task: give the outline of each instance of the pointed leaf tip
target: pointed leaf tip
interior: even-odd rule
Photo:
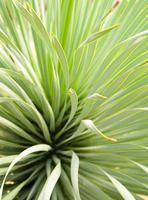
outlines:
[[[111,27],[105,29],[98,32],[96,32],[91,35],[85,40],[82,42],[78,48],[78,49],[85,45],[95,41],[106,35],[106,34],[119,27],[121,25],[118,24],[116,25],[115,25]]]
[[[106,139],[114,142],[118,142],[116,141],[118,140],[111,137],[109,137],[103,134],[95,125],[92,120],[82,120],[82,122],[86,128],[87,126],[88,130],[89,128],[91,132],[94,133],[99,134]]]

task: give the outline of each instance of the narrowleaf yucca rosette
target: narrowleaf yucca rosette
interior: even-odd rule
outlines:
[[[147,33],[147,0],[138,1],[130,0],[117,1],[109,0],[41,0],[0,0],[0,7],[0,187],[0,200],[10,200],[14,199],[25,200],[143,200],[148,194],[148,146],[148,127],[147,123],[148,97]]]

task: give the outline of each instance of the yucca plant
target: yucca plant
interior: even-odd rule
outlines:
[[[148,120],[147,110],[148,100],[148,84],[147,47],[147,0],[125,0],[121,1],[107,0],[6,0],[0,0],[0,186],[0,200],[10,200],[14,199],[23,200],[133,200],[144,199],[148,194],[148,146],[148,128],[147,124]]]

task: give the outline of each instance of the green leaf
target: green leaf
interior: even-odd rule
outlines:
[[[148,111],[148,107],[145,107],[141,108],[136,108],[136,110],[147,111]]]
[[[104,172],[108,178],[109,178],[116,188],[123,198],[125,200],[136,200],[132,194],[128,191],[128,189],[117,180],[112,176],[110,175],[106,172]]]
[[[79,130],[81,132],[86,128],[87,128],[93,133],[100,135],[104,138],[111,141],[116,142],[117,142],[117,140],[111,137],[109,137],[103,134],[95,125],[92,120],[89,120],[85,119],[87,120],[82,120],[81,124],[76,133],[75,134],[79,133]]]
[[[52,149],[51,148],[49,145],[44,144],[40,144],[38,145],[37,145],[30,147],[19,154],[12,162],[8,168],[2,183],[0,190],[0,200],[2,200],[2,195],[5,182],[8,175],[12,169],[15,164],[16,164],[21,160],[27,156],[33,153],[43,151],[44,153],[44,151],[46,152]]]
[[[27,197],[27,200],[31,200],[32,198],[32,196],[33,198],[36,193],[36,191],[37,191],[39,186],[43,180],[43,179],[45,175],[45,174],[43,171],[38,177],[30,191]]]
[[[81,200],[80,194],[79,193],[78,178],[79,163],[79,159],[77,155],[73,152],[72,156],[71,165],[71,179],[74,192],[75,196],[75,200]]]
[[[95,33],[94,33],[91,35],[85,40],[80,44],[79,48],[80,48],[85,45],[95,41],[100,38],[107,34],[111,31],[119,27],[119,25],[115,25],[113,26],[108,28]]]
[[[18,10],[19,8],[20,13],[28,20],[34,29],[40,36],[41,38],[46,39],[44,40],[48,43],[46,44],[50,44],[50,41],[49,36],[43,24],[40,19],[32,8],[29,3],[25,4],[27,5],[27,8],[23,7],[25,6],[17,0],[13,0],[14,4],[15,5]]]
[[[72,120],[77,110],[78,102],[78,98],[76,93],[73,89],[69,89],[69,92],[68,92],[71,102],[71,110],[69,118],[67,124]]]
[[[103,99],[103,100],[107,99],[107,97],[102,95],[98,93],[95,93],[91,95],[87,98],[90,99],[97,99],[95,100],[99,99]]]
[[[13,134],[16,134],[22,137],[22,138],[26,138],[25,139],[34,143],[38,143],[38,140],[34,138],[27,133],[22,129],[13,123],[6,119],[2,117],[0,117],[0,125],[1,127],[5,127],[13,132],[15,133]]]
[[[60,132],[57,133],[56,138],[59,138],[63,133],[73,118],[76,113],[77,109],[78,102],[78,98],[76,93],[73,89],[69,89],[68,95],[69,95],[71,103],[71,107],[70,116],[69,114],[68,119],[66,123],[62,129],[61,128]]]
[[[42,165],[38,167],[27,179],[17,186],[10,192],[6,195],[4,196],[3,200],[13,200],[23,187],[32,180],[32,179],[36,174],[43,166],[44,165]]]
[[[43,187],[43,188],[38,199],[38,200],[42,200],[42,199],[46,200],[50,200],[51,195],[56,184],[61,174],[61,163],[59,162],[55,168],[53,170],[49,176],[48,176],[44,186]]]
[[[47,125],[43,117],[42,116],[34,106],[27,103],[26,103],[20,99],[18,98],[6,98],[2,97],[4,98],[0,98],[0,103],[3,102],[10,102],[8,103],[14,102],[18,104],[23,111],[25,110],[29,116],[33,116],[32,117],[41,129],[46,140],[47,141],[51,143],[50,133],[48,129]],[[12,128],[15,133],[16,134],[21,136],[27,139],[27,135],[26,134],[28,133],[24,134],[20,133],[21,131],[20,129],[19,127],[14,126],[15,124],[14,125],[9,121],[9,123],[7,119],[2,119],[7,122],[2,124],[4,125],[6,124],[7,128],[12,130]],[[7,123],[11,124],[12,124],[12,126],[8,126]],[[16,133],[16,129],[20,131],[17,131]],[[23,129],[22,132],[24,133]],[[32,138],[30,135],[29,138],[31,137]],[[16,111],[15,113],[17,113]],[[8,110],[8,107],[7,108]]]
[[[148,174],[148,167],[145,166],[137,162],[132,161],[132,162],[142,169],[144,172]]]
[[[6,164],[10,164],[16,157],[18,155],[10,155],[12,156],[7,156],[0,158],[0,164],[2,165]]]
[[[2,44],[6,44],[9,45],[14,46],[14,45],[3,31],[0,30],[0,41],[4,43]]]
[[[51,39],[52,37],[52,43],[56,51],[59,58],[59,62],[60,61],[64,76],[66,84],[66,88],[68,88],[69,84],[69,74],[68,70],[69,66],[68,68],[68,63],[64,50],[61,45],[57,38],[52,34]]]

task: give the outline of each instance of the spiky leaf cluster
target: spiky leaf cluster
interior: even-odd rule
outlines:
[[[105,0],[6,0],[0,0],[0,186],[0,200],[10,200],[14,199],[25,200],[142,200],[148,193],[148,167],[148,135],[147,116],[148,96],[148,86],[147,43],[147,0],[125,0],[121,1]]]

